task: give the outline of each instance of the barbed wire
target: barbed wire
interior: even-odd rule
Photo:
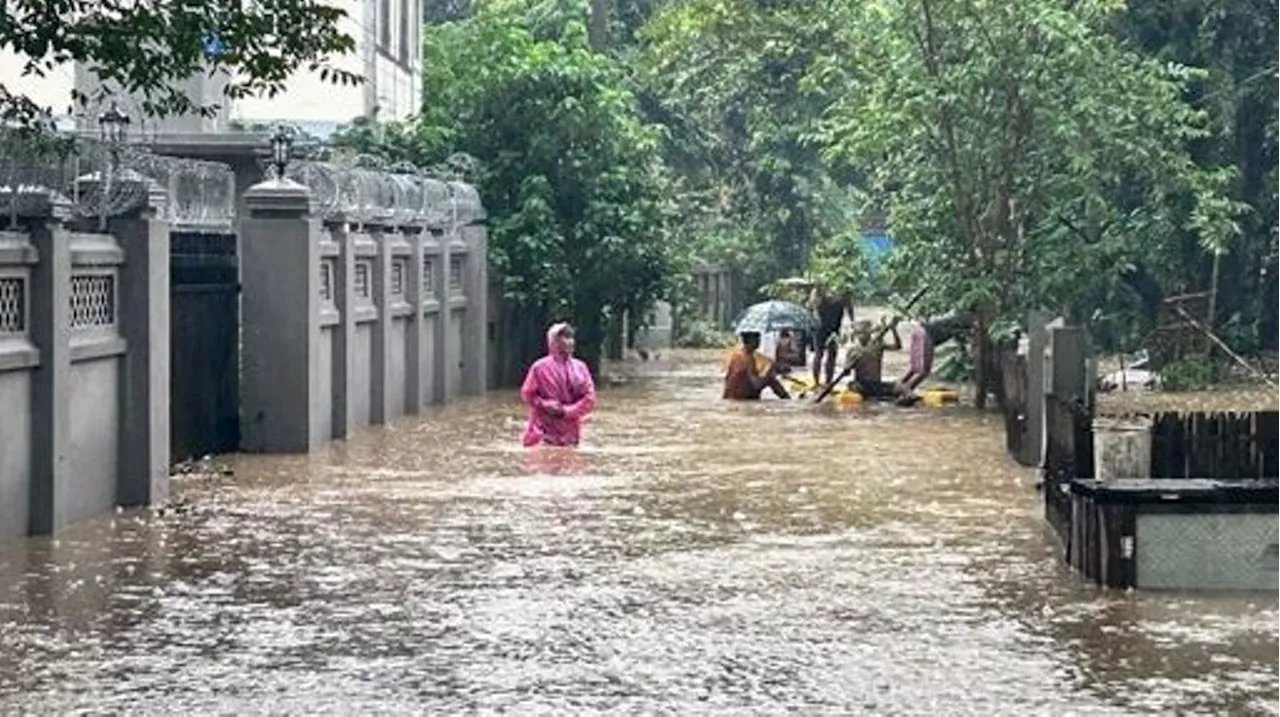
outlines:
[[[156,190],[163,190],[167,199],[159,209],[175,226],[214,231],[230,231],[234,222],[235,192],[234,174],[228,166],[219,163],[156,155],[145,144],[115,144],[73,135],[37,137],[20,131],[0,129],[0,210],[13,218],[52,198],[69,203],[76,219],[96,219],[103,225],[108,218],[122,215],[145,205]]]
[[[0,127],[0,211],[14,217],[53,197],[69,202],[76,217],[104,221],[144,206],[158,189],[166,195],[161,215],[179,228],[209,231],[233,231],[237,198],[234,174],[225,164],[155,154],[146,144],[106,142],[81,136],[34,137]],[[478,173],[478,162],[467,154],[454,154],[441,164],[426,169],[406,162],[390,164],[375,156],[311,146],[307,158],[288,163],[284,176],[309,188],[316,212],[323,218],[366,224],[422,225],[439,228],[482,221],[486,215],[477,188],[470,182]]]
[[[164,217],[177,228],[209,231],[231,231],[234,225],[236,197],[235,176],[228,166],[215,162],[143,153],[132,159],[128,167],[151,180],[165,191],[167,199],[164,209]]]
[[[309,158],[292,162],[286,168],[285,177],[310,189],[315,209],[323,219],[349,221],[361,224],[398,224],[443,227],[450,223],[472,223],[483,219],[485,215],[478,191],[473,185],[459,180],[459,169],[475,172],[475,159],[468,164],[445,165],[424,169],[407,162],[389,163],[373,155],[344,152],[326,152],[312,151]]]

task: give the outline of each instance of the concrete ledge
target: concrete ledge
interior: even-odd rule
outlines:
[[[341,315],[336,309],[330,308],[322,308],[319,315],[319,320],[321,327],[329,327],[337,325],[341,322]]]
[[[127,341],[120,337],[105,337],[101,338],[71,339],[70,361],[74,363],[88,361],[103,358],[124,355],[127,350]]]
[[[452,296],[449,300],[449,305],[451,309],[465,309],[467,305],[467,296]]]
[[[40,350],[24,338],[0,341],[0,372],[31,369],[40,366]]]
[[[33,265],[39,262],[39,254],[34,246],[26,242],[26,234],[17,234],[12,242],[9,241],[10,237],[4,235],[12,233],[0,232],[0,264],[11,265]]]
[[[1250,480],[1176,479],[1124,479],[1105,481],[1090,479],[1076,479],[1069,484],[1071,493],[1088,497],[1099,505],[1136,504],[1157,507],[1187,506],[1196,512],[1211,512],[1217,505],[1268,505],[1273,513],[1280,498],[1280,485],[1276,481]]]
[[[175,154],[194,157],[219,158],[229,155],[237,155],[249,157],[269,157],[271,132],[234,131],[222,132],[165,132],[157,133],[151,143],[152,150],[159,154]]]
[[[413,306],[403,301],[392,304],[389,308],[389,313],[394,318],[408,317],[413,315]]]
[[[377,321],[379,316],[377,306],[367,305],[357,307],[352,310],[352,314],[353,318],[356,323],[368,323]]]
[[[423,302],[423,315],[434,315],[440,313],[441,307],[441,303],[435,299],[431,299]]]
[[[72,265],[77,267],[92,266],[117,266],[124,263],[125,257],[123,248],[108,246],[78,246],[73,244],[71,250],[71,257]]]

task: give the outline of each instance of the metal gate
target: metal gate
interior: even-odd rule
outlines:
[[[239,443],[239,295],[237,237],[233,234],[175,230],[171,235],[170,273],[171,287],[170,384],[171,458],[174,462],[237,450]]]

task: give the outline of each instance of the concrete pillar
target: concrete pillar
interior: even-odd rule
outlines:
[[[450,393],[448,377],[448,363],[451,339],[449,329],[452,310],[452,295],[449,276],[453,253],[452,244],[452,234],[442,231],[433,233],[439,250],[435,258],[435,295],[439,308],[434,334],[432,338],[434,362],[433,370],[436,404],[442,404],[454,398]]]
[[[120,505],[132,506],[162,503],[167,499],[169,490],[170,408],[170,303],[169,224],[161,218],[163,196],[154,196],[147,207],[131,216],[112,219],[109,228],[124,252],[125,260],[119,271],[118,301],[122,335],[128,346],[121,375],[122,401],[117,500]]]
[[[335,302],[341,319],[334,329],[332,391],[332,438],[344,438],[349,435],[355,423],[352,389],[355,382],[355,372],[356,298],[354,280],[356,253],[356,239],[350,223],[342,222],[331,226],[331,237],[339,247],[335,279]]]
[[[462,384],[464,393],[468,395],[481,395],[488,389],[488,337],[489,315],[488,307],[487,228],[481,224],[472,224],[461,229],[461,235],[468,252],[464,285],[467,298],[466,321],[464,328],[462,353],[464,364]]]
[[[404,239],[410,247],[409,267],[405,281],[405,299],[412,308],[412,313],[406,325],[405,344],[406,348],[405,365],[405,414],[419,414],[423,407],[423,385],[426,377],[424,333],[426,323],[424,319],[423,273],[424,261],[423,228],[419,226],[405,226]]]
[[[420,318],[418,340],[417,373],[419,384],[419,395],[430,395],[430,400],[424,399],[423,406],[440,403],[443,399],[443,360],[442,347],[446,330],[445,321],[445,292],[447,288],[445,278],[445,251],[442,232],[434,228],[420,233],[415,248],[415,261],[419,268],[417,277],[418,291],[414,304]]]
[[[67,516],[63,496],[67,479],[69,412],[71,262],[69,237],[65,224],[70,216],[70,204],[63,198],[47,197],[42,206],[32,208],[25,222],[38,257],[30,276],[30,338],[40,355],[39,366],[32,372],[31,475],[28,516],[29,532],[34,535],[52,534],[67,524]]]
[[[1085,399],[1087,394],[1085,361],[1088,357],[1086,333],[1083,328],[1070,326],[1054,326],[1048,330],[1046,377],[1048,393],[1066,400]]]
[[[293,181],[270,180],[248,188],[244,197],[247,213],[240,220],[242,288],[242,374],[241,391],[242,447],[249,452],[310,452],[329,437],[320,435],[319,407],[320,367],[320,224],[311,214],[309,190]]]
[[[392,264],[394,260],[394,249],[398,239],[398,233],[393,227],[383,226],[371,228],[371,235],[377,245],[372,282],[373,299],[378,315],[372,331],[372,363],[370,371],[371,400],[370,423],[375,424],[385,423],[392,417],[391,398],[388,383],[388,377],[391,371],[391,340],[393,328],[391,281]]]
[[[1028,313],[1027,324],[1028,335],[1027,372],[1027,391],[1026,416],[1027,424],[1024,448],[1024,456],[1039,465],[1043,464],[1045,438],[1044,434],[1045,416],[1045,369],[1044,354],[1048,338],[1046,326],[1052,317],[1047,312],[1033,311]]]

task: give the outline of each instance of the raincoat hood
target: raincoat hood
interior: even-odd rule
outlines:
[[[558,351],[557,343],[560,333],[570,326],[565,322],[554,323],[547,331],[546,336],[547,351],[549,355],[559,357],[565,355]]]

